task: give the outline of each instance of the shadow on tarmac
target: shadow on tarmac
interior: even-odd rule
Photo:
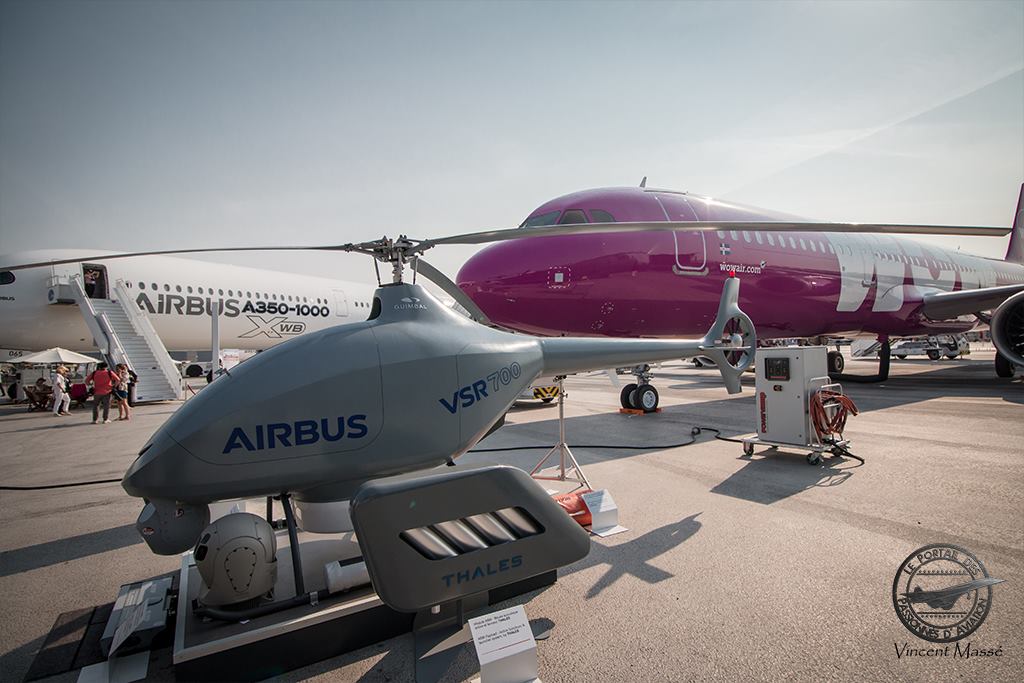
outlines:
[[[116,527],[25,547],[0,553],[0,578],[40,568],[142,543],[141,538],[132,523],[121,527]]]
[[[567,575],[599,565],[608,565],[608,569],[587,592],[586,599],[594,598],[626,574],[632,575],[652,585],[675,576],[648,563],[650,561],[674,549],[690,538],[701,529],[702,523],[696,519],[701,513],[696,513],[679,521],[662,526],[625,543],[609,547],[596,543],[591,543],[591,550],[587,557],[567,570]]]
[[[787,451],[769,449],[769,456],[751,458],[744,467],[710,490],[714,493],[768,505],[811,488],[838,486],[847,481],[862,464],[840,457],[825,458],[820,466],[810,466],[805,463],[803,454],[792,454]],[[839,466],[845,463],[854,463],[843,467]]]

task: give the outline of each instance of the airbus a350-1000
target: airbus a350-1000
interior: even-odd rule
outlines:
[[[882,345],[879,379],[884,379],[888,368],[888,342],[891,338],[964,332],[989,321],[997,348],[996,370],[1002,376],[1012,376],[1015,365],[1024,365],[1024,188],[1018,204],[1004,261],[944,249],[903,235],[836,232],[782,232],[777,228],[807,220],[681,192],[638,187],[591,189],[545,202],[528,216],[521,228],[593,223],[738,222],[748,229],[709,227],[706,231],[604,232],[553,235],[542,240],[501,241],[479,252],[461,268],[456,282],[494,324],[539,335],[596,335],[622,337],[670,337],[698,333],[714,320],[721,281],[734,272],[746,281],[740,303],[758,326],[760,339],[877,336]],[[830,371],[841,372],[841,355],[832,353]]]
[[[79,309],[70,296],[73,279],[77,277],[87,298],[114,299],[117,282],[121,281],[129,298],[145,311],[167,350],[189,350],[209,348],[211,336],[210,312],[222,305],[219,332],[223,347],[262,350],[299,335],[368,317],[375,288],[360,283],[167,256],[124,258],[117,252],[106,252],[116,259],[104,260],[102,252],[64,249],[15,253],[0,255],[0,263],[44,263],[85,257],[85,263],[62,263],[0,273],[0,315],[5,323],[0,329],[0,348],[34,350],[56,346],[87,353],[97,350]]]

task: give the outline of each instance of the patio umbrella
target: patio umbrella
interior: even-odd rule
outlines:
[[[54,347],[37,353],[22,357],[14,362],[28,364],[50,364],[61,363],[76,364],[95,363],[100,362],[96,359],[59,347]]]

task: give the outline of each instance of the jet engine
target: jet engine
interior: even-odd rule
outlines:
[[[998,308],[992,317],[990,325],[993,342],[998,351],[996,362],[997,374],[1002,377],[1011,377],[1014,372],[1013,365],[1024,368],[1024,290],[1006,299]]]

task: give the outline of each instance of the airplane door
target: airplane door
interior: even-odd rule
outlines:
[[[707,250],[704,232],[673,231],[672,235],[674,244],[675,260],[672,269],[675,274],[697,276],[707,274]],[[667,221],[697,221],[698,217],[686,200],[684,196],[672,194],[655,194],[662,208]]]
[[[334,298],[335,314],[338,317],[349,317],[349,308],[347,298],[345,292],[339,289],[332,290]]]

